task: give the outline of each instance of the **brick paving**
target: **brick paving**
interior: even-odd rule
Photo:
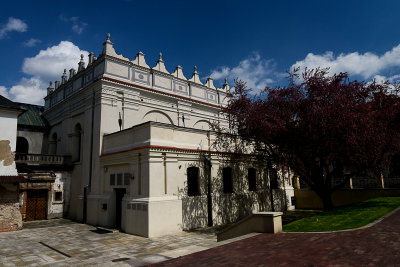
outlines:
[[[376,224],[366,228],[348,231],[325,233],[291,233],[269,234],[261,234],[245,239],[171,260],[158,263],[153,266],[400,266],[400,208]]]

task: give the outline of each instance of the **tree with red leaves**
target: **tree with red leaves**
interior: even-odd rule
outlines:
[[[237,81],[225,111],[228,117],[230,127],[243,142],[254,149],[254,153],[262,154],[279,166],[287,167],[302,179],[321,199],[326,210],[332,208],[331,193],[344,186],[350,178],[368,172],[380,175],[389,164],[391,156],[400,150],[400,106],[396,86],[385,83],[351,81],[347,73],[342,73],[329,76],[328,69],[317,69],[315,70],[306,70],[301,76],[296,72],[289,74],[289,82],[287,87],[266,88],[261,94],[254,96],[243,81]],[[334,184],[333,180],[340,180],[341,184]],[[234,142],[228,141],[229,146]],[[220,136],[229,136],[226,133]]]

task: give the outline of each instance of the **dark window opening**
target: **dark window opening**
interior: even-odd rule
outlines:
[[[254,168],[249,168],[248,171],[248,179],[249,191],[256,191],[256,169]]]
[[[272,189],[278,189],[279,185],[278,180],[278,174],[275,168],[271,168],[270,171],[270,185]]]
[[[79,162],[81,157],[81,145],[82,129],[80,124],[79,123],[75,125],[73,136],[73,152],[72,156],[73,158],[73,162]]]
[[[49,143],[49,149],[48,147],[49,153],[50,154],[57,154],[57,146],[58,138],[57,133],[53,133],[53,134]]]
[[[17,137],[16,150],[17,154],[18,153],[28,154],[29,148],[29,144],[26,138],[22,137]]]
[[[58,191],[59,192],[55,192],[54,199],[56,201],[62,201],[62,192]]]
[[[188,196],[196,196],[200,195],[199,184],[199,168],[195,167],[189,167],[187,170],[187,176],[188,192]]]
[[[224,168],[223,169],[223,193],[227,194],[228,193],[233,193],[233,189],[232,172],[232,168],[228,167]]]
[[[124,173],[124,185],[130,185],[131,174],[129,173]]]
[[[110,186],[114,186],[115,184],[115,174],[110,174]]]
[[[117,176],[117,186],[121,186],[122,184],[122,173],[118,173]]]

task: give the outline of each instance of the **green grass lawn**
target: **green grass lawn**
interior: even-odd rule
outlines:
[[[380,197],[361,202],[353,205],[334,209],[320,214],[298,220],[283,226],[283,231],[288,232],[308,232],[331,231],[349,229],[361,227],[378,219],[396,208],[400,206],[400,197]]]

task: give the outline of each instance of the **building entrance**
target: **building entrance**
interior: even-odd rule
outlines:
[[[116,194],[116,221],[115,219],[116,224],[115,225],[116,229],[121,229],[122,210],[122,200],[126,192],[126,189],[124,188],[117,188],[119,189],[114,189]]]
[[[47,200],[48,190],[27,190],[27,195],[26,216],[26,221],[41,220],[42,220],[46,219],[47,209]]]

